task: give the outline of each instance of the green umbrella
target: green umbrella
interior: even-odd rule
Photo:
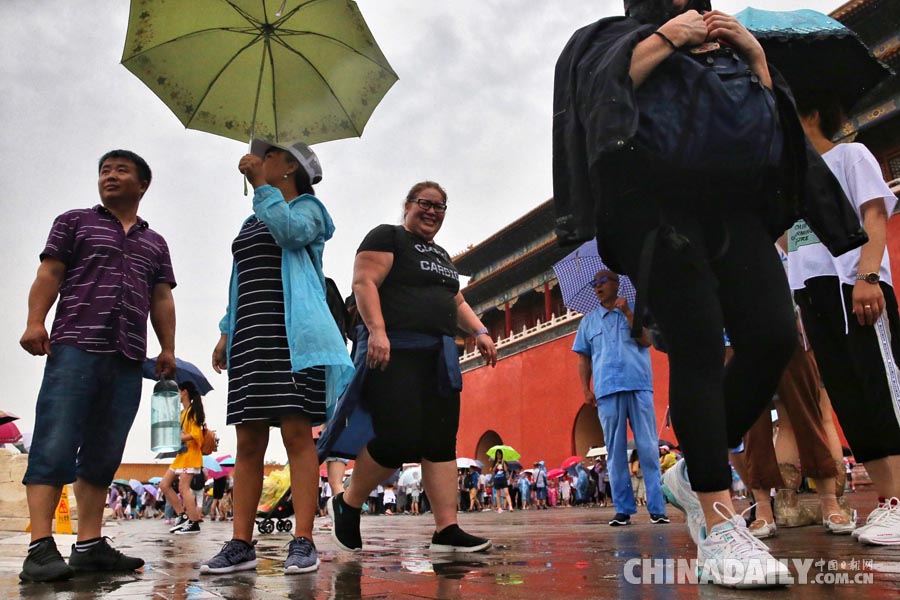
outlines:
[[[192,0],[188,3],[165,0],[132,0],[122,64],[143,81],[175,114],[186,127],[242,141],[255,137],[282,143],[302,140],[310,144],[360,135],[373,110],[397,78],[371,34],[353,0]]]
[[[120,478],[121,479],[115,479],[111,482],[114,484],[118,484],[128,486],[129,484],[129,480],[124,479]]]
[[[493,460],[497,450],[501,450],[503,454],[503,459],[507,461],[516,461],[522,457],[520,453],[510,446],[506,445],[496,445],[489,448],[486,454]]]

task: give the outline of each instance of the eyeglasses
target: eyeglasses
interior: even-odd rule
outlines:
[[[591,281],[592,288],[599,285],[604,284],[610,281],[614,281],[618,282],[618,279],[616,278],[606,276],[602,276]]]
[[[406,202],[415,202],[422,210],[427,211],[433,209],[438,214],[446,212],[447,208],[447,204],[445,203],[434,202],[425,199],[419,198],[420,199],[408,200]]]

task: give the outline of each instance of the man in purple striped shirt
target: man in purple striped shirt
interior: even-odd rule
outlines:
[[[27,327],[19,343],[29,354],[48,357],[37,403],[33,442],[24,479],[32,527],[31,542],[20,577],[24,581],[49,581],[70,578],[74,571],[132,571],[143,566],[143,559],[125,556],[100,536],[107,489],[117,469],[140,402],[143,362],[146,358],[148,314],[161,348],[157,361],[157,375],[174,373],[175,306],[172,291],[176,284],[166,241],[137,215],[139,204],[151,181],[150,168],[141,157],[126,150],[113,150],[100,158],[98,187],[102,204],[89,209],[71,210],[56,218],[41,256],[41,264],[29,294]],[[79,520],[77,540],[67,565],[58,551],[52,537],[51,524],[63,485],[74,482]],[[45,326],[46,316],[58,297],[57,310],[49,336]]]

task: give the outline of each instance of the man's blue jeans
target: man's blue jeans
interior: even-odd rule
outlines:
[[[661,491],[658,443],[652,391],[624,391],[597,398],[599,420],[602,426],[608,452],[607,463],[613,503],[617,512],[629,515],[635,514],[637,510],[631,482],[627,446],[627,427],[629,422],[633,433],[646,488],[647,507],[650,514],[665,514],[665,502]]]
[[[57,486],[74,482],[77,477],[97,486],[108,486],[120,464],[127,437],[139,407],[142,385],[141,363],[116,354],[89,353],[73,346],[54,344],[47,359],[42,385],[38,396],[33,439],[23,483]]]

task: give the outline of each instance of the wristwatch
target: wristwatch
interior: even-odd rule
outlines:
[[[871,284],[878,284],[880,281],[880,277],[879,273],[875,272],[869,272],[867,273],[858,273],[856,277],[856,281],[865,281]]]

